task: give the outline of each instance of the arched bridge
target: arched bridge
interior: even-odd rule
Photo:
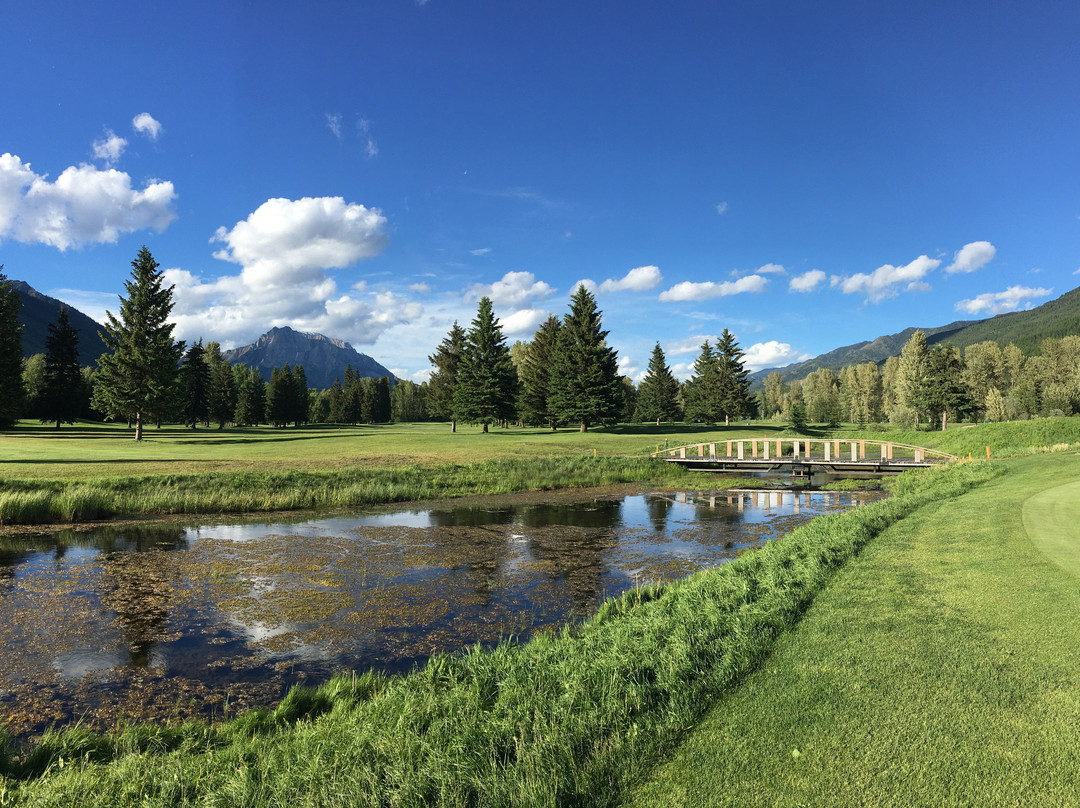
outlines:
[[[839,473],[852,472],[897,473],[911,468],[922,467],[957,460],[956,456],[932,449],[890,441],[854,439],[772,438],[765,436],[755,439],[750,438],[692,444],[655,451],[652,456],[693,469],[728,471],[757,471],[761,472],[790,470],[794,476],[805,476],[815,472]]]

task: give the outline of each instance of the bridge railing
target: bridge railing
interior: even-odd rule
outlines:
[[[861,439],[781,438],[763,437],[758,439],[751,438],[695,443],[656,451],[651,456],[666,458],[716,460],[766,460],[788,461],[796,459],[830,462],[877,460],[887,461],[944,462],[956,460],[956,456],[937,450],[898,442]]]

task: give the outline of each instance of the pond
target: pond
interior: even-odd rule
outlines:
[[[867,502],[868,494],[796,491],[652,492],[608,489],[462,500],[410,508],[192,526],[174,522],[100,525],[85,529],[0,536],[0,719],[10,734],[24,738],[77,720],[98,729],[130,720],[219,716],[278,701],[293,683],[320,683],[341,670],[407,671],[433,654],[557,627],[592,614],[602,601],[643,582],[671,579],[724,562],[814,516]]]

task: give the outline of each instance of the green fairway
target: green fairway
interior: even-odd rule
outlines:
[[[1080,586],[1074,574],[1080,567],[1073,540],[1080,511],[1080,484],[1059,485],[1080,475],[1080,456],[1064,452],[1008,460],[1009,473],[955,500],[928,507],[886,530],[828,584],[795,630],[781,638],[772,656],[737,688],[717,701],[667,764],[637,790],[634,806],[875,806],[1080,805],[1080,748],[1075,735],[1080,716]]]
[[[1040,551],[1055,563],[1075,576],[1080,577],[1080,481],[1074,481],[1033,495],[1023,504],[1023,523],[1031,540]]]

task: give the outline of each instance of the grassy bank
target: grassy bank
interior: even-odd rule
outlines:
[[[1075,731],[1080,714],[1080,559],[1075,550],[1079,456],[1073,451],[1008,460],[1009,474],[956,500],[935,502],[886,530],[835,577],[809,610],[796,631],[782,637],[768,661],[737,689],[720,698],[667,766],[636,793],[635,806],[912,805],[959,806],[985,805],[1080,806],[1075,779],[1080,763]]]
[[[988,464],[964,464],[915,474],[900,481],[892,499],[815,521],[733,563],[668,585],[642,588],[606,604],[594,619],[556,635],[541,635],[527,644],[438,658],[417,674],[395,678],[339,678],[317,691],[296,691],[273,713],[253,713],[214,728],[199,725],[133,728],[118,736],[96,736],[76,730],[49,736],[25,759],[3,754],[0,803],[47,805],[456,805],[613,805],[683,733],[707,704],[753,670],[839,567],[881,530],[929,505],[949,499],[993,477],[1000,469]]]
[[[577,456],[558,458],[535,457],[467,463],[414,464],[398,468],[359,467],[329,471],[233,472],[212,472],[201,474],[167,474],[98,478],[91,480],[9,480],[0,485],[0,524],[34,524],[87,521],[122,516],[259,512],[358,506],[482,494],[606,485],[633,482],[684,484],[690,474],[675,466],[647,458]]]

